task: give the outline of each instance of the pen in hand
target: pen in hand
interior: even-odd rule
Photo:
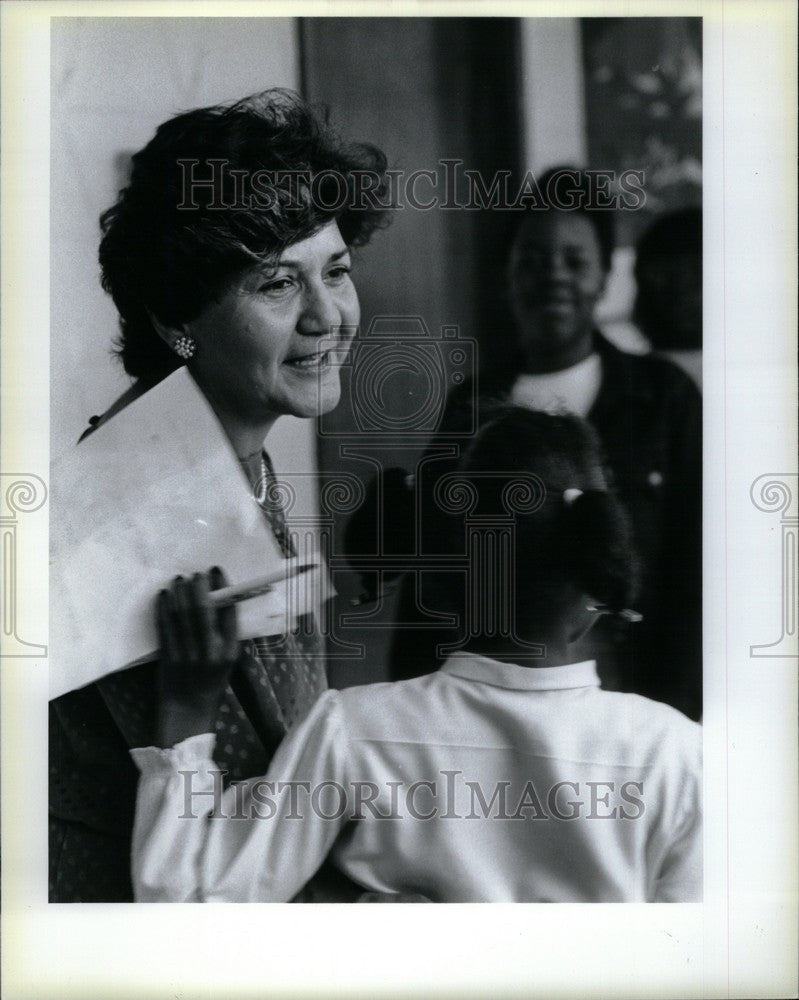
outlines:
[[[312,562],[295,565],[282,569],[272,574],[242,583],[224,587],[209,593],[208,598],[211,604],[216,607],[223,607],[235,604],[253,597],[261,596],[273,590],[276,585],[314,569],[318,569],[318,563]]]

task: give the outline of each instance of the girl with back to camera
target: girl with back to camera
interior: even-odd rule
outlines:
[[[586,641],[584,655],[596,658],[604,688],[631,691],[671,704],[696,721],[702,716],[701,598],[702,586],[702,400],[688,375],[657,354],[631,354],[613,345],[597,327],[596,312],[608,281],[615,242],[615,219],[587,172],[559,167],[538,178],[541,202],[521,215],[509,255],[507,281],[513,322],[485,330],[479,376],[454,388],[432,446],[454,441],[497,400],[537,410],[567,411],[587,420],[599,436],[614,484],[629,513],[640,570],[639,608],[644,622],[630,630],[606,618]],[[435,631],[427,620],[424,628],[396,630],[392,652],[391,677],[400,680],[416,675],[421,661],[433,665],[435,643],[452,639],[444,629]],[[430,463],[419,463],[422,516],[420,550],[428,554],[437,552],[435,514],[423,489]],[[419,620],[424,594],[416,609],[410,574],[404,582],[398,618],[404,622]],[[446,462],[430,448],[428,456],[440,470]]]
[[[701,874],[700,727],[672,708],[637,695],[600,690],[594,661],[573,662],[572,649],[601,613],[623,614],[631,599],[634,568],[625,513],[607,487],[593,432],[580,419],[513,408],[501,411],[484,426],[463,457],[458,472],[476,490],[478,514],[501,514],[508,488],[532,470],[542,486],[542,502],[516,518],[513,554],[513,629],[475,636],[436,673],[405,681],[325,692],[281,745],[265,776],[235,785],[223,794],[213,761],[213,722],[226,677],[224,648],[237,644],[234,609],[212,610],[200,585],[189,608],[162,597],[162,688],[165,704],[182,707],[178,713],[160,708],[160,745],[131,751],[140,773],[133,847],[133,881],[139,901],[285,901],[330,857],[342,872],[369,891],[422,895],[434,901],[685,901],[699,899]],[[204,666],[199,672],[181,638],[198,619],[204,622]],[[461,600],[452,590],[441,599],[455,609]],[[462,549],[453,523],[452,553]],[[543,648],[531,657],[531,643]]]

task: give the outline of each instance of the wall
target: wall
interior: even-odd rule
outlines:
[[[552,165],[565,164],[585,165],[587,159],[585,109],[583,90],[582,55],[579,18],[525,18],[520,21],[521,62],[519,84],[523,123],[524,167],[539,175]]]
[[[459,159],[488,179],[497,169],[518,169],[517,26],[515,19],[431,18],[311,18],[302,20],[304,88],[309,98],[330,104],[335,121],[349,138],[374,143],[385,151],[391,166],[408,178],[417,169],[441,173],[441,159]],[[407,418],[407,434],[360,435],[351,408],[343,404],[323,426],[330,431],[320,438],[320,473],[344,473],[368,481],[379,467],[401,466],[412,472],[429,435],[413,420],[429,402],[443,401],[458,373],[448,368],[440,380],[422,375],[435,343],[442,344],[445,359],[454,353],[442,340],[442,327],[456,328],[461,338],[480,340],[478,347],[488,350],[508,322],[502,293],[511,213],[404,207],[356,258],[355,277],[362,305],[362,332],[367,332],[375,319],[390,317],[383,328],[402,336],[416,316],[424,323],[430,339],[418,346],[419,369],[413,370],[415,345],[404,356],[392,355],[390,342],[379,344],[384,364],[378,402],[385,413]],[[390,600],[360,627],[346,630],[346,640],[364,644],[366,657],[346,656],[331,643],[330,676],[336,686],[383,680],[395,602]],[[357,580],[344,570],[335,577],[336,588],[346,597],[358,592]],[[383,552],[396,552],[397,539],[388,531]],[[370,448],[371,461],[342,452],[355,447],[361,455]],[[418,186],[425,201],[432,196],[427,186]],[[363,416],[367,400],[356,401]],[[436,192],[444,201],[442,184]]]
[[[560,18],[520,19],[521,62],[519,83],[523,128],[524,167],[537,175],[554,166],[562,165],[614,167],[615,162],[591,163],[588,137],[591,108],[587,108],[583,37],[585,19],[564,17]],[[633,272],[634,252],[630,246],[621,245],[614,253],[605,295],[597,308],[597,317],[608,337],[625,350],[639,351],[647,348],[645,340],[629,321],[635,293]]]
[[[298,88],[299,57],[296,21],[289,18],[57,18],[52,21],[51,128],[51,454],[53,458],[76,441],[91,415],[103,412],[130,382],[109,350],[118,328],[115,306],[100,287],[97,254],[100,212],[110,205],[125,182],[129,156],[146,143],[162,120],[190,108],[235,99],[271,86]],[[285,418],[277,423],[269,444],[278,468],[290,457],[293,471],[315,468],[313,423]]]

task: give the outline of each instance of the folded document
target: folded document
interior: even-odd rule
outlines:
[[[50,695],[51,699],[156,654],[158,643],[155,621],[155,597],[173,578],[221,565],[232,585],[289,571],[296,560],[285,561],[215,413],[184,367],[113,417],[53,465],[51,478],[50,575]],[[315,609],[320,600],[322,570],[296,576],[237,606],[241,638],[281,634],[292,628],[297,617]]]

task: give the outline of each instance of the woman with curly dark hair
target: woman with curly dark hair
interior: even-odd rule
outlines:
[[[93,418],[91,432],[184,364],[211,406],[253,488],[274,485],[274,474],[263,441],[279,416],[313,417],[336,406],[340,393],[338,359],[347,349],[360,319],[358,297],[352,281],[350,248],[365,243],[385,217],[385,157],[373,146],[344,144],[315,111],[290,92],[273,89],[230,105],[191,110],[162,124],[148,145],[134,155],[130,182],[101,220],[100,258],[103,288],[112,296],[121,318],[118,353],[134,384],[101,418]],[[51,702],[50,901],[123,901],[132,899],[129,855],[137,776],[127,749],[153,741],[160,664],[151,662],[113,674]],[[234,685],[226,689],[213,721],[221,739],[218,763],[232,781],[262,772],[281,733],[307,711],[327,685],[319,630],[309,627],[249,644],[219,643],[200,619],[184,639],[196,663],[235,660]],[[173,655],[175,606],[193,605],[198,592],[224,582],[217,571],[177,583],[158,599],[163,659]],[[281,510],[264,506],[264,513],[285,557],[293,554]]]

